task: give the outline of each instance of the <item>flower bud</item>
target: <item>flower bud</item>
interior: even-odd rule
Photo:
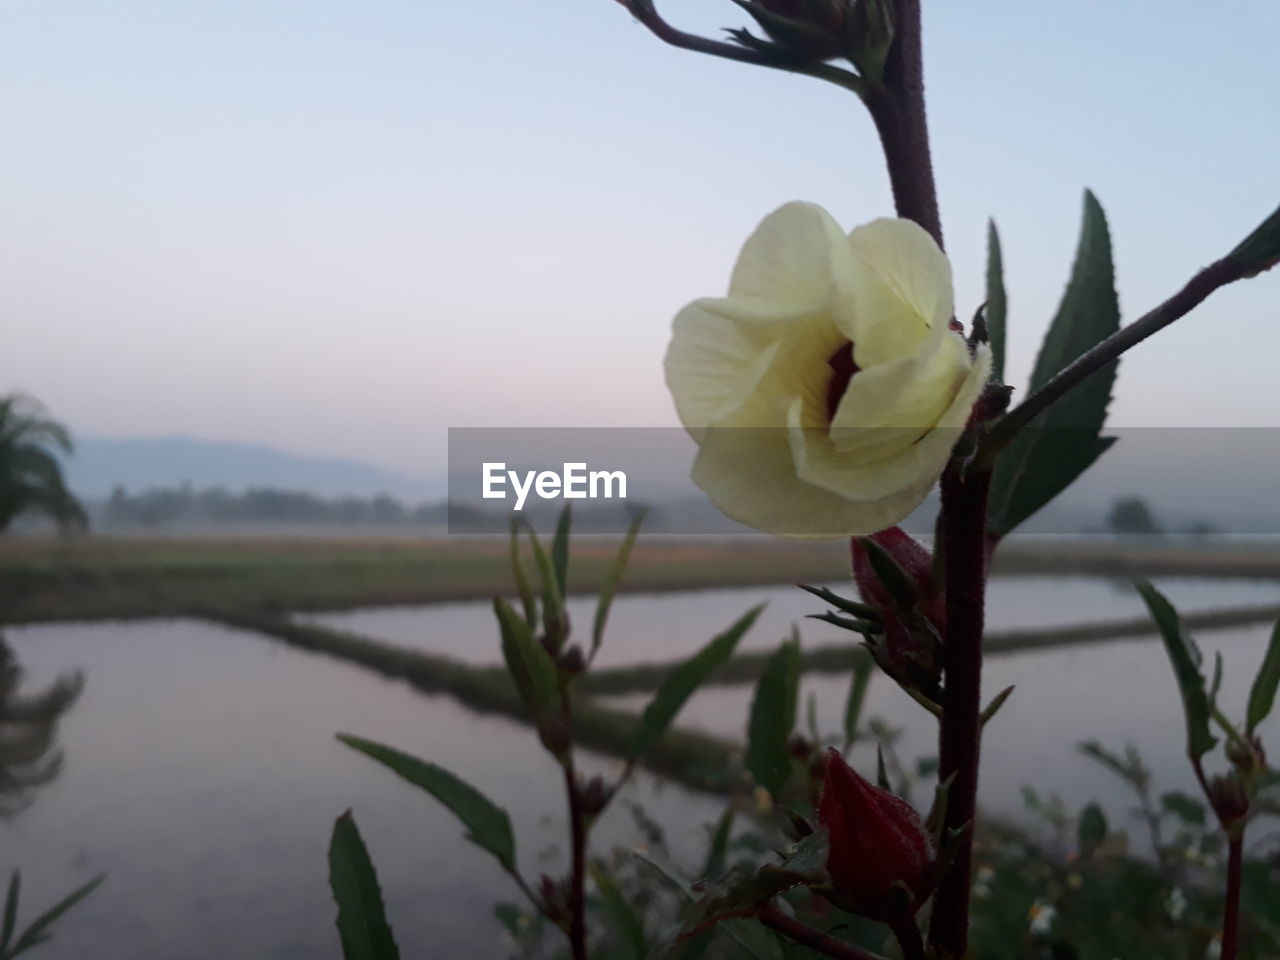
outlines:
[[[864,780],[845,761],[835,748],[828,749],[822,795],[819,806],[819,822],[828,830],[829,848],[827,867],[836,896],[851,911],[886,923],[914,915],[930,893],[936,853],[933,842],[915,810],[899,797]]]
[[[791,52],[809,60],[824,61],[847,55],[849,51],[849,39],[851,0],[739,0],[740,5],[754,18],[773,41]]]
[[[1235,824],[1247,817],[1249,810],[1249,798],[1243,786],[1235,776],[1216,776],[1210,784],[1209,795],[1212,806],[1223,826],[1229,829]]]
[[[883,639],[872,646],[872,652],[883,669],[899,683],[932,696],[937,692],[941,674],[938,648],[946,629],[945,599],[936,582],[933,557],[923,545],[895,525],[868,538],[883,549],[892,559],[904,576],[905,583],[898,586],[910,593],[910,597],[895,596],[875,569],[868,551],[856,538],[851,545],[853,578],[863,600],[880,610],[883,626]]]

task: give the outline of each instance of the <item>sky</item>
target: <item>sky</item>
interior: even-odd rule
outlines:
[[[847,227],[894,212],[876,138],[861,104],[848,92],[814,80],[689,54],[661,45],[612,0],[347,0],[0,0],[0,389],[31,392],[80,435],[185,435],[359,458],[420,475],[443,472],[448,426],[669,426],[677,423],[660,369],[673,314],[692,298],[723,294],[739,246],[764,214],[794,198],[823,204]],[[1280,128],[1275,107],[1274,38],[1280,35],[1280,5],[1271,0],[1085,0],[1069,3],[925,0],[926,77],[944,229],[956,279],[958,315],[967,318],[982,299],[986,220],[994,216],[1003,237],[1011,309],[1009,379],[1023,384],[1068,273],[1085,186],[1100,196],[1112,226],[1122,312],[1130,321],[1174,292],[1199,267],[1228,251],[1280,201]],[[1111,421],[1120,426],[1280,426],[1280,271],[1229,289],[1123,360]],[[730,0],[668,0],[660,6],[677,25],[713,34],[744,19]]]

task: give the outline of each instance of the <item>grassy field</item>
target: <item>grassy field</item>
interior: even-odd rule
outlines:
[[[487,597],[511,589],[506,539],[494,538],[130,538],[90,537],[71,541],[12,539],[0,543],[0,622],[164,616],[195,613],[210,609],[303,610],[386,604],[412,604]],[[653,537],[638,542],[623,588],[630,591],[692,589],[720,586],[832,581],[847,576],[847,548],[842,542],[800,543],[744,537],[720,539]],[[1243,546],[1081,539],[1074,541],[1011,541],[1002,547],[995,566],[998,574],[1087,573],[1130,577],[1175,574],[1280,578],[1280,544]],[[617,543],[610,537],[581,537],[574,542],[571,587],[576,592],[594,592],[611,560]]]

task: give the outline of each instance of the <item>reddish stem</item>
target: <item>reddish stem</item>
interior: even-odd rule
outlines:
[[[584,812],[582,808],[581,795],[571,754],[564,764],[564,773],[568,797],[571,840],[571,867],[569,908],[570,912],[570,923],[569,936],[573,960],[587,960],[586,931],[585,880],[586,829]]]
[[[1225,897],[1224,913],[1220,960],[1236,960],[1239,948],[1239,929],[1243,855],[1243,836],[1241,831],[1234,830],[1229,833],[1229,847],[1227,871],[1227,885]]]
[[[922,32],[920,0],[897,0],[894,7],[894,41],[886,58],[883,85],[867,93],[865,100],[877,128],[885,155],[898,216],[918,222],[943,248],[943,239],[932,163],[925,105],[922,54]]]
[[[942,527],[946,591],[947,631],[943,651],[945,682],[940,729],[940,779],[954,777],[947,797],[946,831],[961,831],[955,857],[936,892],[929,940],[937,956],[963,957],[967,947],[973,841],[981,741],[981,683],[986,575],[986,518],[990,473],[984,470],[965,470],[954,462],[944,473],[942,483]]]

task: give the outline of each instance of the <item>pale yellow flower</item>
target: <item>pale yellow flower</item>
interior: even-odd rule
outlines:
[[[747,241],[734,268],[727,298],[697,300],[678,313],[665,363],[666,378],[682,421],[699,446],[692,479],[726,515],[760,530],[788,536],[815,537],[869,534],[897,523],[919,506],[934,486],[991,372],[990,350],[982,345],[974,353],[949,325],[954,312],[950,265],[932,238],[914,222],[881,218],[846,234],[823,208],[807,203],[789,203],[766,218]]]

